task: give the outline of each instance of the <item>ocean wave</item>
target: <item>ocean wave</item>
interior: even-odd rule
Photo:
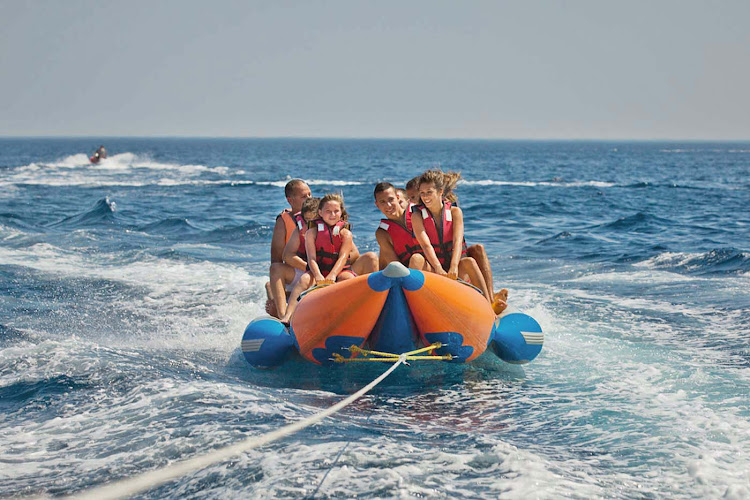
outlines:
[[[109,175],[99,175],[89,170],[81,172],[71,172],[63,175],[46,172],[41,175],[17,174],[6,180],[0,180],[0,185],[5,189],[16,189],[18,185],[50,186],[55,187],[137,187],[160,186],[168,187],[191,186],[215,186],[219,187],[254,186],[252,185],[284,188],[289,180],[273,181],[256,181],[232,178],[222,179],[207,179],[178,177],[157,177],[134,180],[129,176],[125,178]],[[306,182],[312,186],[331,186],[338,187],[363,185],[367,182],[356,181],[314,179]],[[196,172],[183,171],[176,169],[180,173],[188,173],[188,177]]]
[[[8,345],[20,342],[31,342],[40,340],[36,336],[29,332],[15,328],[11,326],[0,323],[0,345]]]
[[[483,180],[459,180],[458,185],[475,186],[508,186],[531,187],[544,186],[569,188],[570,187],[593,187],[602,188],[615,187],[616,183],[601,181],[575,181],[569,182],[553,180],[554,181],[503,181],[487,179]]]
[[[268,238],[269,242],[272,234],[273,228],[268,225],[260,224],[256,222],[249,222],[238,226],[228,226],[212,230],[206,234],[203,240],[207,242],[216,243],[223,242],[236,244],[249,240],[255,240],[259,238]]]
[[[68,217],[51,225],[54,227],[61,226],[77,228],[96,226],[104,224],[111,224],[115,222],[116,203],[107,197],[99,199],[91,209],[76,215]]]
[[[126,152],[114,155],[101,160],[96,164],[91,164],[87,155],[79,154],[68,156],[59,161],[39,164],[34,163],[18,169],[38,170],[42,168],[73,168],[86,167],[91,171],[129,171],[133,169],[141,169],[177,171],[184,174],[193,174],[205,172],[211,172],[219,174],[226,174],[231,170],[224,166],[217,166],[211,167],[198,164],[188,164],[166,163],[154,161],[147,155]]]
[[[678,154],[693,153],[716,153],[745,154],[750,153],[750,149],[738,148],[725,149],[713,148],[675,148],[673,149],[660,149],[659,152],[664,153]]]
[[[573,234],[567,231],[562,231],[552,236],[538,241],[537,244],[542,244],[559,240],[564,240],[572,238]]]
[[[23,218],[18,215],[14,213],[0,213],[0,228],[10,228],[24,230],[28,230],[33,228],[33,225],[26,222]]]
[[[209,166],[197,164],[178,164],[157,162],[152,160],[147,156],[130,153],[122,153],[102,160],[97,164],[90,164],[87,157],[82,154],[68,156],[57,162],[41,163],[32,163],[12,169],[7,174],[0,182],[6,189],[19,185],[75,186],[88,187],[113,186],[126,186],[137,187],[151,185],[208,184],[212,182],[225,183],[230,181],[219,179],[199,179],[205,175],[229,177],[236,175],[230,168],[223,166]]]
[[[335,186],[354,186],[366,184],[366,182],[360,181],[332,180],[318,179],[304,180],[310,186],[326,185]],[[255,184],[260,185],[267,185],[277,187],[284,187],[292,179],[288,179],[276,181],[256,181]]]
[[[77,335],[88,338],[107,338],[107,345],[129,345],[136,336],[141,346],[187,349],[186,343],[175,339],[190,339],[190,349],[200,350],[211,349],[229,353],[237,347],[237,332],[243,331],[248,319],[262,314],[265,297],[263,282],[267,279],[265,266],[251,274],[242,265],[181,258],[162,258],[142,253],[131,256],[115,253],[88,254],[74,250],[66,250],[47,243],[39,243],[19,249],[0,247],[0,263],[34,271],[41,280],[55,282],[57,307],[80,300],[86,305],[85,309],[77,307],[39,318],[39,328],[53,330],[55,335]]]
[[[599,228],[610,229],[618,231],[632,231],[650,233],[660,230],[661,228],[669,226],[671,223],[669,220],[646,213],[642,212],[637,213],[626,217],[622,217],[610,222],[593,226],[595,228]]]
[[[151,233],[159,235],[163,234],[178,235],[199,233],[201,230],[195,227],[185,218],[168,218],[163,220],[145,225],[137,229],[146,233]]]
[[[750,272],[750,253],[732,248],[719,248],[701,253],[673,252],[665,252],[634,265],[656,269],[663,269],[692,274],[741,274]]]

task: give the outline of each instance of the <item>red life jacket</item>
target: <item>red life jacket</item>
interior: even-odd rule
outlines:
[[[444,200],[443,207],[443,215],[439,229],[430,211],[423,205],[416,206],[414,210],[420,210],[422,215],[425,229],[435,253],[444,269],[450,265],[453,249],[453,226],[450,202]],[[462,243],[461,255],[466,255],[466,246],[465,239]]]
[[[408,222],[406,228],[398,222],[390,219],[381,219],[379,226],[389,234],[393,243],[393,246],[399,260],[403,265],[408,266],[409,260],[414,253],[422,253],[421,246],[414,236]],[[410,222],[410,216],[407,220]]]
[[[418,206],[410,202],[407,207],[406,212],[405,223],[406,221],[406,229],[411,232],[413,233],[412,219],[412,215],[413,207]]]
[[[317,235],[315,243],[316,253],[316,261],[322,274],[326,274],[331,271],[339,257],[342,240],[340,233],[341,229],[348,228],[349,224],[341,219],[335,226],[329,226],[321,219],[315,219],[314,223],[317,227]],[[341,271],[349,269],[348,262]]]
[[[297,253],[298,256],[305,260],[307,259],[306,249],[305,242],[305,235],[307,227],[307,222],[300,211],[293,216],[297,228],[299,232],[299,245]]]

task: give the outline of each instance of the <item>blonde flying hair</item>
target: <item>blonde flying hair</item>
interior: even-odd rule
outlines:
[[[435,186],[436,190],[443,190],[443,199],[452,203],[458,202],[458,198],[453,191],[457,183],[461,178],[461,172],[449,172],[445,173],[438,169],[433,169],[425,171],[419,178],[418,186],[420,186],[424,183],[431,183]]]

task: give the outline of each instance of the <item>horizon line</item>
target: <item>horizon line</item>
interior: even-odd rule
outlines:
[[[599,138],[595,137],[587,138],[561,138],[557,137],[541,138],[509,138],[487,137],[414,137],[377,136],[240,136],[187,135],[49,135],[0,135],[0,139],[198,139],[257,140],[362,140],[445,141],[502,141],[509,142],[513,141],[528,142],[750,142],[750,138],[740,139],[732,138],[728,139],[702,138]]]

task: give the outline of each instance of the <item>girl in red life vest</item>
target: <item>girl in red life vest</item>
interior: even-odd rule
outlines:
[[[319,218],[315,220],[312,226],[305,235],[305,242],[308,266],[316,283],[325,282],[329,283],[349,279],[356,276],[348,264],[349,255],[353,247],[353,238],[346,221],[347,215],[345,210],[343,196],[339,194],[327,194],[321,199],[318,211]]]
[[[283,257],[285,265],[293,274],[288,301],[284,301],[283,310],[280,316],[280,321],[288,323],[295,308],[299,297],[303,291],[310,287],[313,277],[307,270],[307,256],[305,246],[305,234],[318,216],[320,198],[308,198],[303,203],[301,212],[297,213],[294,217],[297,225],[285,247]]]
[[[439,170],[428,170],[419,178],[419,194],[422,204],[415,207],[411,219],[415,236],[423,250],[425,258],[435,273],[454,279],[461,277],[479,288],[490,303],[493,301],[484,278],[475,259],[466,256],[466,245],[464,239],[464,231],[463,214],[460,208],[451,204],[458,200],[452,190],[460,178],[460,173],[444,173]]]

